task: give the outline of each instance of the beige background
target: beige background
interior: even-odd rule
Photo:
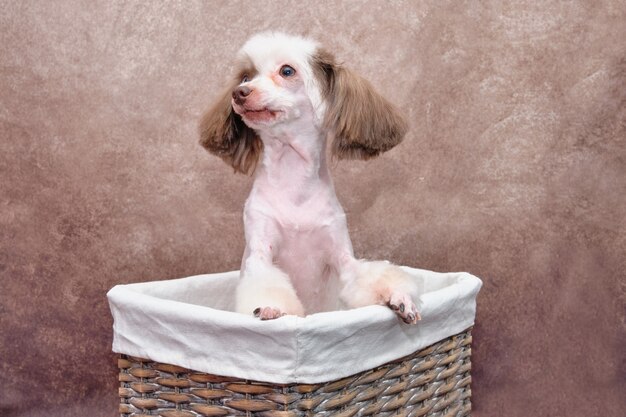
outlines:
[[[252,180],[237,175],[197,145],[196,122],[226,79],[235,51],[249,35],[263,29],[280,29],[314,36],[369,79],[408,116],[412,128],[404,143],[376,161],[340,163],[333,168],[337,191],[346,210],[357,255],[440,271],[465,270],[484,278],[474,335],[473,403],[476,416],[583,416],[616,417],[626,415],[625,378],[626,158],[626,4],[618,1],[378,1],[175,2],[4,1],[0,8],[0,322],[0,414],[4,416],[114,416],[117,408],[116,367],[110,349],[112,324],[104,293],[115,284],[179,277],[238,268],[243,247],[241,209]]]

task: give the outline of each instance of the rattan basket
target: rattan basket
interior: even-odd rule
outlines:
[[[164,417],[237,416],[281,417],[316,416],[350,417],[355,416],[410,416],[457,417],[470,415],[471,328],[405,357],[343,379],[316,384],[276,384],[212,375],[175,366],[123,355],[119,358],[120,404],[119,410],[122,417],[160,416]]]

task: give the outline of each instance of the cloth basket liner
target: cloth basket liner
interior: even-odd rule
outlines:
[[[424,291],[417,301],[422,320],[416,325],[406,325],[386,306],[373,306],[313,314],[305,317],[285,316],[275,320],[261,321],[251,316],[232,312],[239,271],[194,276],[186,278],[115,286],[107,294],[114,321],[113,352],[180,366],[200,372],[279,384],[300,383],[310,384],[330,381],[352,375],[400,358],[468,328],[474,324],[477,294],[482,284],[481,280],[468,273],[439,273],[406,267],[402,268],[422,283]]]

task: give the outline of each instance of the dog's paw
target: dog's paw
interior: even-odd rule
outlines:
[[[278,318],[287,314],[283,312],[278,308],[272,307],[258,307],[253,311],[253,315],[263,320],[269,320]]]
[[[408,294],[395,292],[391,294],[391,296],[388,305],[405,323],[410,324],[416,324],[421,318],[416,306],[412,299]]]

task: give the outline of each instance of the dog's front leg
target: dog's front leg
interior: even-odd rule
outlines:
[[[286,315],[304,316],[304,309],[297,295],[288,275],[273,263],[274,256],[273,252],[277,247],[279,234],[270,219],[258,219],[246,224],[246,248],[242,263],[240,280],[236,293],[236,311],[245,314],[251,314],[264,320],[273,319]]]
[[[252,314],[264,320],[278,318],[286,314],[304,316],[304,309],[286,273],[272,263],[270,254],[251,249],[243,264],[240,281],[237,289],[236,308],[239,313]]]
[[[340,296],[345,303],[353,308],[375,304],[386,305],[393,310],[405,323],[414,324],[421,319],[419,312],[415,303],[420,292],[420,282],[399,267],[386,261],[371,261],[355,259],[351,254],[345,254],[342,260],[342,265],[340,277],[343,283],[343,288]]]

